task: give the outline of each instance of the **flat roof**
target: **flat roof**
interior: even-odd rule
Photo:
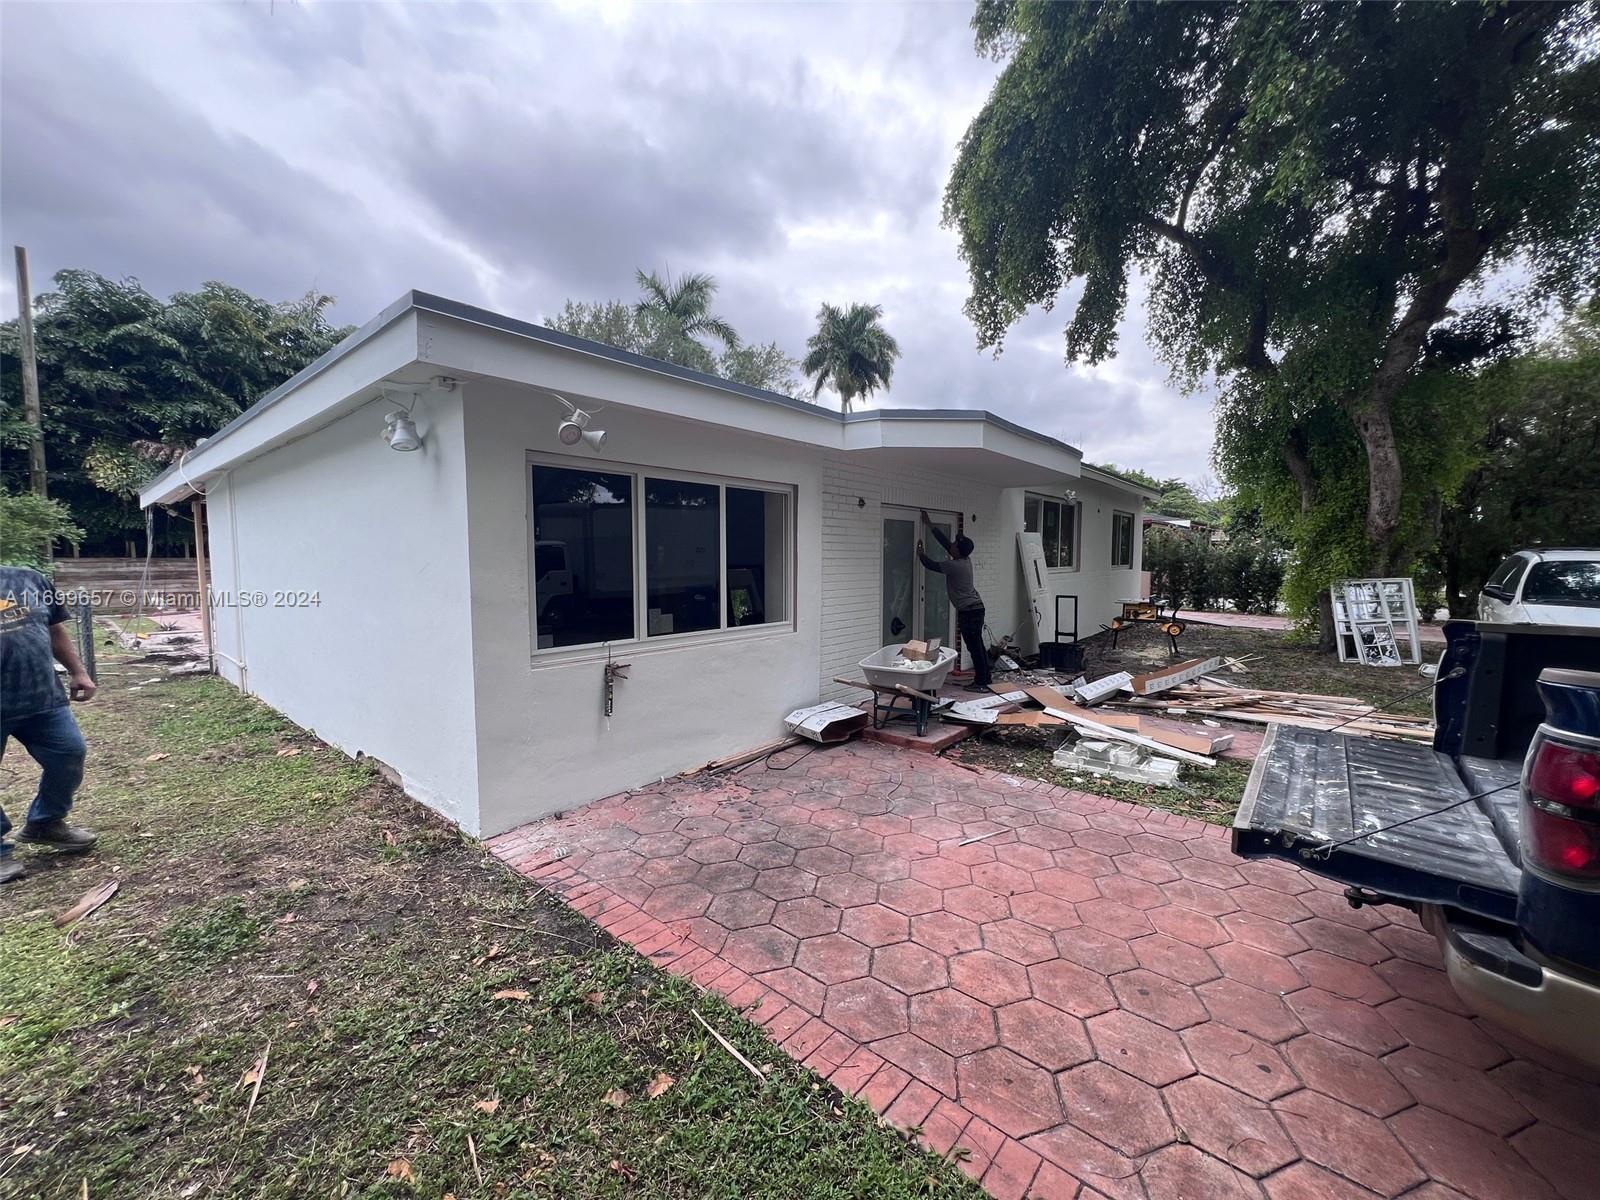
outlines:
[[[1079,448],[983,409],[949,408],[882,408],[845,414],[808,401],[709,374],[422,291],[407,292],[320,357],[268,392],[204,441],[210,449],[327,370],[410,312],[425,313],[465,322],[562,349],[816,416],[844,425],[872,422],[958,421],[981,422],[1082,458]],[[141,496],[161,494],[170,478],[179,475],[183,465],[181,458],[141,488]],[[1135,484],[1108,476],[1108,480],[1139,490]]]

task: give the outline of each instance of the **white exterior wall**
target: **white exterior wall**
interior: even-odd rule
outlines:
[[[208,537],[215,592],[265,592],[265,606],[213,605],[219,673],[345,752],[369,754],[396,770],[406,791],[475,833],[479,830],[469,621],[465,465],[460,403],[455,397],[427,397],[416,410],[425,449],[399,454],[381,442],[383,407],[373,404],[230,471],[207,489]],[[318,604],[296,608],[273,603],[275,592],[315,592]]]
[[[821,564],[823,641],[819,683],[823,698],[860,698],[861,692],[833,682],[835,676],[860,678],[859,661],[882,647],[883,506],[960,512],[965,518],[964,533],[974,541],[974,581],[986,604],[986,620],[995,638],[1012,632],[1021,612],[1020,573],[1016,567],[1015,529],[1020,528],[1020,506],[1014,526],[1006,520],[1005,494],[1000,488],[941,472],[884,467],[865,455],[829,454],[823,475]],[[943,586],[943,579],[930,581],[930,586]]]
[[[1123,599],[1141,598],[1142,524],[1142,498],[1133,490],[1123,490],[1090,478],[1076,478],[1055,486],[1044,486],[1008,491],[1008,516],[1014,531],[1023,529],[1025,497],[1030,494],[1066,499],[1069,492],[1075,493],[1078,512],[1076,567],[1048,570],[1052,598],[1045,608],[1046,636],[1054,631],[1055,595],[1075,595],[1079,598],[1078,633],[1080,640],[1101,632],[1101,626],[1120,613]],[[1133,514],[1133,557],[1131,567],[1111,567],[1112,511]],[[1026,621],[1018,641],[1025,652],[1036,652],[1038,647],[1031,621]],[[1026,602],[1026,590],[1013,534],[1013,565],[1020,603]],[[1070,631],[1072,616],[1070,604],[1062,604],[1062,620]]]
[[[821,611],[819,506],[822,452],[734,430],[618,405],[595,419],[609,434],[603,454],[560,446],[555,437],[559,408],[552,398],[511,384],[473,381],[465,385],[473,644],[482,833],[491,834],[782,736],[783,715],[815,700]],[[614,645],[613,658],[629,664],[629,675],[616,686],[615,712],[608,722],[602,707],[605,651],[592,648],[535,652],[530,624],[529,452],[570,457],[573,466],[623,470],[652,467],[795,488],[795,619],[789,628],[718,632]]]
[[[1026,653],[1038,649],[1015,535],[1023,529],[1025,494],[1061,496],[1076,491],[1081,510],[1077,568],[1050,571],[1051,593],[1079,596],[1079,637],[1091,636],[1120,611],[1121,600],[1138,595],[1142,538],[1139,494],[1078,477],[1045,487],[1003,489],[937,471],[885,470],[864,458],[830,454],[825,469],[822,503],[822,655],[820,683],[824,698],[844,698],[861,694],[833,681],[836,676],[859,677],[858,661],[881,647],[882,509],[884,505],[962,512],[966,518],[965,533],[974,540],[975,583],[985,602],[987,626],[994,640],[1011,634]],[[1111,568],[1111,516],[1113,509],[1134,514],[1134,557],[1132,568]],[[1046,607],[1046,624],[1053,629],[1054,601]],[[1062,615],[1070,623],[1070,606]]]

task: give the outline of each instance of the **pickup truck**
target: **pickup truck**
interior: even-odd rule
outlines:
[[[1270,727],[1231,831],[1234,851],[1243,858],[1279,858],[1345,885],[1350,904],[1395,904],[1413,910],[1438,941],[1452,986],[1471,1009],[1530,1040],[1592,1065],[1600,1065],[1600,629],[1449,622],[1434,693],[1436,732],[1431,746],[1289,726]]]

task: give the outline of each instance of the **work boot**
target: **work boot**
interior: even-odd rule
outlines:
[[[63,819],[26,822],[16,835],[16,842],[52,848],[61,853],[81,853],[90,850],[97,843],[96,835],[85,829],[69,824]]]
[[[21,860],[14,856],[8,855],[0,860],[0,885],[12,882],[26,874],[26,866]]]

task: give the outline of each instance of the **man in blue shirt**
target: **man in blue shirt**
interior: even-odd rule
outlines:
[[[72,700],[88,701],[97,689],[84,667],[65,624],[69,616],[46,579],[37,572],[21,567],[0,566],[0,757],[13,736],[41,766],[39,789],[16,840],[20,843],[51,847],[59,852],[80,853],[92,848],[97,838],[91,833],[64,820],[82,778],[87,749],[53,665],[58,660],[68,671]],[[12,824],[0,807],[0,885],[23,876],[25,868],[4,839]]]

